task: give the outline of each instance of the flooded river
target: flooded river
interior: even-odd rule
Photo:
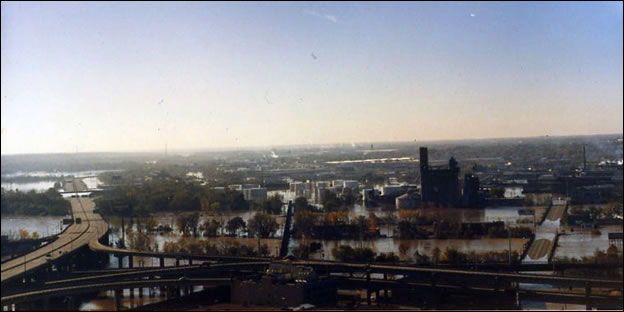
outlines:
[[[430,256],[435,248],[439,248],[443,253],[446,248],[454,248],[462,252],[482,252],[511,250],[521,253],[525,239],[438,239],[404,240],[393,238],[394,225],[384,225],[379,228],[383,237],[371,240],[330,240],[294,239],[295,246],[317,242],[321,243],[321,249],[310,256],[312,259],[335,260],[331,251],[341,245],[371,248],[377,253],[393,253],[405,261],[411,260],[416,252]],[[520,221],[527,226],[532,226],[533,216],[520,215],[520,211],[527,207],[503,207],[505,208],[469,209],[454,209],[444,208],[419,210],[425,215],[441,214],[461,222],[481,222],[504,221],[511,224],[515,224]],[[599,236],[588,233],[570,233],[561,237],[555,256],[570,256],[579,257],[593,254],[596,247],[604,251],[608,246],[607,234],[613,229],[605,229]],[[24,229],[30,232],[36,231],[42,236],[54,235],[62,230],[61,223],[62,217],[2,216],[2,235],[16,236],[19,229]],[[152,245],[158,246],[158,250],[162,251],[166,242],[177,242],[181,237],[177,228],[176,215],[172,213],[157,213],[153,217],[157,224],[172,226],[173,231],[169,233],[159,232],[151,232]],[[361,216],[367,217],[373,212],[378,218],[391,217],[398,219],[400,213],[391,206],[367,207],[357,204],[347,211],[351,219]],[[246,245],[254,249],[258,247],[258,240],[254,238],[238,237],[205,237],[201,236],[193,239],[207,241],[221,249],[234,244]],[[98,296],[80,303],[80,310],[110,310],[114,308],[114,297],[112,291],[103,291]],[[125,290],[125,295],[122,301],[122,305],[129,308],[164,300],[159,295],[158,290],[144,288],[144,298],[139,298],[136,292],[134,298],[129,298],[129,290]],[[280,228],[273,239],[260,239],[260,244],[267,245],[272,256],[278,256],[285,217],[285,204],[282,216],[275,216]],[[224,216],[201,213],[200,224],[212,219],[225,223],[230,219],[238,216],[247,222],[255,215],[256,211],[232,212]],[[111,227],[110,242],[118,241],[121,236],[121,219],[117,217],[107,219]],[[26,190],[28,184],[32,184],[32,189],[44,190],[53,185],[52,180],[43,182],[11,184],[6,186]],[[159,265],[158,259],[140,257],[136,257],[134,261],[135,267],[155,267]],[[125,223],[126,227],[132,227],[133,231],[137,231],[137,221],[145,225],[146,218],[136,219],[126,218]],[[296,199],[294,193],[286,191],[271,191],[268,195],[279,194],[283,196],[285,202]],[[83,179],[89,188],[97,188],[101,183],[96,177]],[[110,255],[108,268],[118,268],[118,258]],[[165,266],[175,266],[175,259],[165,259]],[[530,307],[543,307],[527,301],[523,306]],[[72,174],[94,175],[97,171],[90,171]],[[123,258],[123,266],[128,267],[127,258]],[[199,286],[194,289],[198,291],[203,288]],[[187,264],[181,260],[181,265]],[[62,173],[68,175],[72,173]]]
[[[50,236],[61,232],[64,227],[62,224],[63,217],[59,216],[2,216],[1,221],[1,235],[7,235],[11,238],[16,238],[19,236],[18,231],[22,229],[29,231],[29,233],[37,232],[40,237]]]

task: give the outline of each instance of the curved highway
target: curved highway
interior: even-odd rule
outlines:
[[[107,223],[102,219],[100,215],[93,212],[95,208],[95,203],[90,198],[69,198],[71,204],[74,220],[80,218],[82,222],[78,224],[75,222],[59,235],[57,240],[34,251],[25,255],[6,262],[1,265],[1,282],[4,283],[19,277],[28,272],[46,264],[47,262],[56,260],[88,244],[92,241],[96,241],[106,233],[108,229]],[[76,189],[76,183],[74,180],[72,188]]]

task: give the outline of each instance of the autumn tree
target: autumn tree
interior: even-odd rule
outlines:
[[[29,237],[29,232],[28,230],[22,229],[21,228],[17,231],[19,232],[20,239],[28,239]]]
[[[295,226],[296,236],[299,237],[303,235],[306,237],[310,237],[313,235],[313,231],[314,227],[317,223],[317,218],[315,214],[311,212],[307,211],[296,211],[294,215]]]
[[[245,221],[240,217],[236,217],[230,220],[229,220],[226,226],[227,231],[232,235],[236,235],[236,234],[239,229],[243,229],[247,226],[246,225]]]
[[[200,221],[198,212],[194,212],[192,213],[185,213],[178,216],[177,220],[178,228],[185,236],[192,232],[193,236],[197,236],[198,231],[199,221]]]
[[[207,237],[216,237],[218,231],[221,227],[221,223],[219,221],[212,219],[213,220],[208,220],[204,223],[203,227],[204,231],[204,236]]]
[[[274,217],[268,214],[259,212],[255,214],[253,218],[249,221],[248,226],[250,233],[256,234],[256,237],[265,238],[272,237],[278,229],[278,225]]]

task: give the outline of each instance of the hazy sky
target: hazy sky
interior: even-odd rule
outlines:
[[[177,149],[378,141],[393,141],[609,133],[623,133],[623,40],[622,3],[205,3],[1,3],[1,98],[2,154],[44,152],[131,151]]]

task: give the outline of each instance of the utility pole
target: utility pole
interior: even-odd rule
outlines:
[[[512,263],[511,250],[511,229],[509,225],[508,226],[508,242],[509,248],[508,252],[509,258],[509,265],[513,264]]]
[[[122,215],[122,235],[121,248],[125,248],[125,219],[123,213]]]
[[[534,209],[533,211],[534,226],[534,230],[535,234],[537,230],[536,228],[537,224],[536,223],[536,212]]]

